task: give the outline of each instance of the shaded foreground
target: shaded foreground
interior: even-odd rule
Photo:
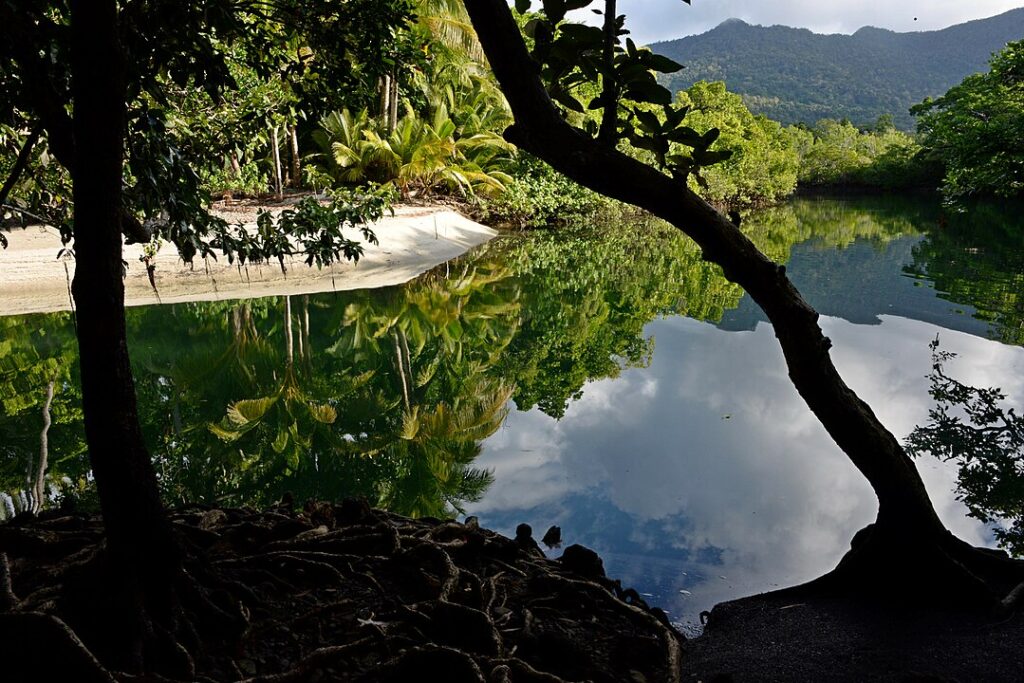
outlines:
[[[712,612],[705,635],[689,642],[671,627],[662,611],[648,607],[636,593],[605,577],[600,557],[579,546],[569,546],[559,561],[545,559],[530,536],[511,540],[468,523],[408,519],[350,500],[339,505],[311,504],[297,514],[284,505],[266,512],[191,507],[171,515],[191,587],[181,591],[177,633],[150,633],[144,640],[148,675],[124,673],[133,656],[123,651],[128,624],[103,581],[104,547],[100,520],[75,514],[0,525],[0,548],[10,560],[0,563],[0,642],[4,643],[5,680],[148,681],[399,681],[444,679],[451,682],[822,680],[1022,680],[1024,620],[1019,614],[997,620],[981,613],[905,607],[889,599],[842,600],[808,596],[792,590],[725,603]]]
[[[325,680],[382,681],[432,680],[430,674],[443,674],[446,681],[678,681],[682,638],[673,630],[663,612],[649,609],[638,596],[606,578],[597,555],[576,545],[567,549],[561,561],[547,561],[529,536],[513,541],[471,524],[402,518],[350,500],[339,506],[316,504],[295,515],[285,508],[259,513],[244,510],[190,508],[172,515],[174,532],[185,551],[184,565],[192,587],[181,591],[180,638],[151,633],[145,655],[161,677],[116,673],[126,657],[116,633],[125,626],[105,587],[98,585],[103,559],[102,526],[97,518],[66,516],[0,527],[0,548],[9,555],[13,592],[0,588],[8,604],[0,607],[0,640],[5,646],[5,680],[123,681],[128,680],[302,681]]]

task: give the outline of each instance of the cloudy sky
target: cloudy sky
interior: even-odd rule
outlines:
[[[739,18],[753,24],[771,25],[778,24],[807,28],[820,33],[852,33],[862,26],[870,25],[897,31],[935,30],[974,19],[990,17],[1015,8],[1024,7],[1024,1],[1018,0],[866,0],[853,1],[789,0],[694,0],[689,8],[679,0],[619,0],[619,11],[626,14],[635,40],[642,44],[705,32],[728,18]]]

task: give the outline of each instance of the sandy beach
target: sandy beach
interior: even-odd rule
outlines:
[[[191,268],[182,262],[172,244],[164,244],[156,259],[156,293],[150,284],[140,257],[144,248],[139,244],[125,246],[124,259],[128,264],[125,305],[132,306],[202,300],[219,300],[383,287],[404,283],[494,237],[497,232],[467,218],[450,208],[401,206],[373,226],[380,245],[365,244],[365,255],[355,265],[346,261],[321,270],[306,265],[301,258],[286,259],[287,275],[275,263],[239,269],[222,258],[206,263],[197,259]],[[74,260],[57,260],[61,246],[58,232],[52,228],[35,226],[6,233],[10,243],[6,250],[0,250],[0,316],[70,309],[68,278],[74,276]],[[238,205],[218,208],[217,213],[232,221],[255,222],[256,207]]]

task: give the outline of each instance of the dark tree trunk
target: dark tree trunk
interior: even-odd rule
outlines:
[[[598,135],[598,139],[603,145],[614,147],[617,141],[617,121],[618,117],[617,102],[619,98],[614,65],[615,47],[617,42],[616,7],[616,0],[605,0],[604,19],[604,46],[602,58],[602,96],[605,105]]]
[[[510,142],[544,160],[563,174],[599,193],[642,208],[678,227],[701,247],[705,259],[720,265],[728,279],[741,285],[763,309],[773,326],[787,363],[790,378],[808,406],[874,489],[879,501],[878,517],[872,532],[863,536],[862,548],[895,553],[901,558],[917,555],[922,563],[951,560],[950,574],[960,576],[964,545],[953,537],[940,522],[916,468],[895,437],[884,427],[869,407],[845,384],[830,358],[831,343],[818,325],[818,313],[807,303],[786,276],[785,268],[770,261],[733,223],[680,182],[605,145],[567,124],[550,101],[505,0],[465,0],[472,22],[516,119],[505,135]],[[875,554],[861,551],[848,556],[846,575],[854,574],[865,565],[852,560]]]
[[[126,341],[120,222],[126,91],[117,34],[117,8],[115,0],[71,0],[75,164],[73,168],[74,227],[76,271],[72,287],[76,305],[85,432],[103,514],[109,550],[114,566],[146,593],[146,587],[169,591],[168,577],[177,563],[176,549],[159,495],[157,481],[138,421],[135,391]]]

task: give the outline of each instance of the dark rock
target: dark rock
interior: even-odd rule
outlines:
[[[532,527],[528,524],[522,523],[517,526],[515,542],[522,550],[529,552],[534,552],[543,554],[535,540],[532,537]]]
[[[551,526],[542,538],[542,543],[549,548],[553,548],[560,547],[562,540],[560,526]]]
[[[373,517],[372,511],[366,500],[362,498],[346,498],[342,502],[335,510],[335,518],[339,524],[351,525],[364,522]]]
[[[563,566],[567,569],[586,578],[601,578],[605,577],[603,562],[596,552],[581,545],[575,544],[566,548],[560,560]]]

